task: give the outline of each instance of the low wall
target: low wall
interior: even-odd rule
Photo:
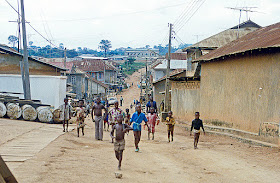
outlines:
[[[199,81],[193,81],[191,82],[172,82],[172,87],[171,102],[172,100],[171,108],[175,117],[179,119],[183,119],[188,121],[192,121],[194,118],[194,113],[198,111],[200,111],[200,91],[199,89],[200,85]]]

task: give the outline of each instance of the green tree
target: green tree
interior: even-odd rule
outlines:
[[[11,34],[8,38],[9,44],[12,44],[12,47],[15,47],[15,44],[18,43],[18,38],[16,36],[12,35]]]
[[[132,65],[136,59],[134,58],[128,58],[127,60],[128,64]]]
[[[108,52],[111,47],[112,49],[111,42],[112,41],[106,40],[101,40],[99,44],[99,49],[103,50],[104,52],[105,58],[107,56],[107,52]]]
[[[61,43],[60,42],[59,47],[62,51],[64,49],[64,45],[65,44]]]

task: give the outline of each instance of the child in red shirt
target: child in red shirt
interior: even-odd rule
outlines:
[[[150,128],[150,130],[148,130],[148,140],[150,140],[150,133],[152,133],[152,140],[154,140],[155,127],[157,123],[157,126],[159,122],[156,112],[155,114],[155,110],[152,106],[150,109],[150,114],[149,112],[147,117],[148,121],[148,125]]]

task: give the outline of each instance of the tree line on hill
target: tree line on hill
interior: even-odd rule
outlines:
[[[85,47],[79,47],[76,49],[66,49],[66,56],[69,58],[73,58],[80,55],[87,54],[94,55],[98,57],[108,57],[117,55],[121,56],[125,54],[126,49],[130,49],[132,47],[122,48],[124,47],[113,49],[115,50],[109,50],[112,48],[111,41],[107,40],[101,40],[98,47],[100,51]],[[30,56],[34,56],[48,58],[63,58],[64,56],[64,50],[65,48],[62,42],[61,44],[60,42],[59,47],[52,47],[51,45],[47,45],[43,47],[39,46],[35,46],[32,41],[29,41],[28,48],[29,57]],[[159,49],[159,55],[165,56],[168,51],[168,45],[162,46],[160,43],[159,45],[155,45],[151,48],[148,44],[147,46],[141,48],[145,48],[149,49],[150,48]],[[18,43],[18,39],[16,36],[10,35],[8,38],[9,43],[11,47],[20,52],[22,52],[23,51],[17,48]],[[172,47],[171,52],[175,52],[179,49],[185,48],[186,47],[190,45],[191,44],[182,44],[177,47]]]

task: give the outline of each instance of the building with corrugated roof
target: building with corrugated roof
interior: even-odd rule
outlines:
[[[242,23],[238,27],[238,25],[221,32],[203,40],[190,46],[183,49],[183,51],[187,53],[187,57],[186,76],[177,79],[171,83],[172,92],[171,97],[172,102],[171,105],[172,110],[174,110],[174,115],[180,118],[190,120],[193,118],[194,112],[199,111],[200,101],[200,65],[196,62],[192,63],[193,60],[205,55],[209,54],[219,48],[229,43],[250,33],[262,27],[250,20],[247,21]],[[182,106],[177,106],[178,101],[182,103]]]
[[[237,25],[231,28],[225,30],[209,37],[183,49],[184,50],[182,51],[187,53],[188,62],[187,67],[187,76],[193,76],[194,73],[197,67],[197,64],[192,64],[192,60],[196,59],[203,55],[204,55],[233,41],[247,34],[260,28],[262,27],[250,20],[249,20],[240,24],[239,26]]]
[[[205,120],[216,120],[231,124],[236,128],[253,132],[258,133],[260,125],[265,122],[273,122],[278,125],[280,118],[280,58],[280,23],[261,28],[223,46],[195,60],[194,62],[201,64],[200,103],[199,111]]]
[[[63,100],[66,96],[66,77],[60,75],[67,70],[66,69],[34,58],[32,57],[28,57],[29,66],[30,84],[31,95],[32,99],[39,100],[43,103],[57,107],[63,103]],[[23,89],[21,71],[21,63],[23,59],[23,55],[13,49],[9,47],[4,45],[0,45],[0,91],[3,92],[13,93],[17,93],[16,96],[23,99]]]

